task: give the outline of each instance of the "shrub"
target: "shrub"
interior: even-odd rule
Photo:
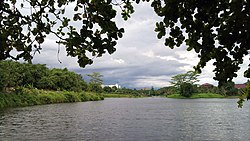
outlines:
[[[57,103],[68,102],[93,101],[102,100],[104,99],[103,95],[98,94],[94,93],[87,93],[83,92],[79,93],[70,91],[51,91],[39,90],[35,88],[34,89],[30,89],[22,87],[18,87],[20,88],[17,88],[15,93],[0,93],[0,108],[8,107],[27,106],[45,104]]]
[[[64,102],[79,102],[80,100],[80,98],[76,95],[78,94],[71,92],[73,93],[67,92],[65,92],[64,95],[66,97],[66,101]]]
[[[193,85],[189,83],[184,83],[180,85],[180,95],[186,97],[191,97],[193,93]]]

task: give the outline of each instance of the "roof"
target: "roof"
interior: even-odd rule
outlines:
[[[247,85],[245,84],[235,84],[234,87],[238,89],[242,88],[246,88]]]
[[[214,85],[207,83],[205,83],[200,86],[209,87],[213,86]]]

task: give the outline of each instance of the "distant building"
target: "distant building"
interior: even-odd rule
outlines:
[[[235,88],[239,89],[244,88],[246,88],[247,84],[235,84],[234,87]],[[207,83],[205,83],[201,85],[201,87],[208,88],[214,87],[214,85]]]
[[[246,88],[247,84],[235,84],[234,87],[235,88],[239,89],[244,88]]]
[[[115,87],[119,89],[122,87],[120,85],[116,83],[117,84],[109,85],[102,85],[102,88],[107,87],[111,87],[109,88]]]
[[[202,87],[208,88],[215,87],[213,85],[208,83],[205,83],[200,86]]]

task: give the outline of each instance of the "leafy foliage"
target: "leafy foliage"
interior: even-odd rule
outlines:
[[[171,80],[171,84],[176,87],[178,88],[184,83],[189,83],[193,85],[195,83],[199,81],[197,78],[199,75],[198,76],[197,72],[192,71],[188,71],[187,73],[182,74],[178,74],[172,77]]]
[[[49,34],[54,34],[57,38],[57,43],[64,45],[69,56],[78,57],[78,64],[82,67],[93,62],[87,55],[89,53],[95,57],[99,57],[106,53],[112,54],[115,50],[116,41],[123,36],[124,28],[118,28],[115,22],[113,21],[117,13],[114,6],[119,6],[121,9],[121,14],[124,20],[127,20],[134,11],[133,2],[139,3],[142,1],[150,1],[148,0],[122,0],[118,1],[106,0],[44,0],[39,1],[31,0],[32,1],[25,0],[17,2],[16,0],[5,0],[0,2],[0,60],[11,58],[17,60],[21,58],[30,62],[34,54],[42,49],[41,45]],[[250,48],[250,22],[249,18],[250,12],[250,1],[245,0],[166,0],[152,0],[151,5],[158,16],[162,17],[162,21],[158,22],[155,29],[158,38],[165,38],[165,45],[171,48],[178,47],[185,43],[187,46],[187,51],[193,50],[197,53],[200,60],[195,69],[200,72],[209,60],[215,60],[214,64],[215,80],[219,80],[219,86],[231,82],[233,78],[237,76],[236,72],[240,69],[239,65],[243,63],[243,57],[247,55]],[[250,78],[250,67],[245,73],[245,77]],[[10,54],[12,51],[16,51],[17,55]],[[70,12],[72,13],[71,17],[65,15]],[[76,24],[81,24],[80,28],[75,27]],[[74,9],[66,8],[72,5]]]
[[[238,102],[236,103],[238,103],[238,107],[242,108],[243,106],[243,104],[245,100],[244,101],[245,97],[248,101],[250,98],[250,81],[249,83],[248,81],[247,86],[244,93],[241,94]]]
[[[22,69],[20,69],[19,63],[10,61],[0,61],[1,78],[1,81],[3,85],[2,87],[4,88],[9,87],[14,87],[21,84],[22,82],[22,72],[21,74]]]
[[[0,108],[10,107],[27,106],[45,104],[55,103],[72,102],[78,102],[103,100],[104,99],[103,95],[98,94],[94,93],[79,92],[59,91],[49,91],[27,88],[22,87],[18,87],[15,93],[11,93],[11,94],[6,93],[4,94],[0,93]]]
[[[109,93],[113,92],[113,89],[111,87],[107,86],[106,85],[103,89],[103,90],[105,93]]]
[[[3,73],[0,73],[0,92],[3,91],[4,85],[4,81],[3,80],[4,78]],[[3,69],[2,71],[0,67],[0,72],[3,72]]]
[[[211,93],[195,93],[190,97],[188,97],[188,98],[192,99],[203,98],[225,98],[225,97],[219,94]],[[180,94],[171,94],[173,95],[168,95],[167,98],[173,98],[182,99],[186,99],[187,97],[181,96]]]
[[[196,85],[192,88],[194,88],[194,92],[197,93],[213,93],[222,95],[226,96],[223,94],[222,93],[222,89],[221,91],[222,88],[221,87],[211,86],[201,86],[203,85],[199,86]]]
[[[199,71],[205,66],[208,61],[215,59],[215,75],[214,79],[219,81],[220,86],[224,83],[230,81],[237,76],[236,73],[239,69],[239,64],[243,63],[243,56],[247,55],[250,45],[250,33],[249,26],[250,22],[249,17],[250,2],[246,0],[208,0],[204,1],[196,0],[189,1],[183,0],[179,0],[173,1],[171,0],[163,2],[159,0],[155,0],[151,3],[158,16],[163,17],[163,21],[156,24],[156,32],[158,32],[158,38],[166,37],[165,45],[171,48],[178,47],[184,42],[186,43],[188,51],[193,50],[197,53],[201,60],[195,68]],[[250,76],[249,71],[246,71],[246,77]],[[169,34],[165,33],[169,30]]]
[[[103,84],[103,80],[101,78],[104,76],[102,75],[98,72],[94,72],[91,74],[86,75],[89,77],[90,77],[90,82],[88,88],[89,86],[89,91],[93,91],[101,93],[102,92],[102,88],[101,85]]]
[[[189,83],[184,82],[184,84],[183,82],[180,86],[180,95],[186,97],[191,97],[193,93],[193,85]]]
[[[116,11],[115,11],[111,0],[97,0],[89,1],[85,0],[81,1],[77,0],[46,0],[36,1],[32,0],[30,1],[26,0],[17,2],[16,0],[5,0],[0,2],[0,40],[1,44],[0,53],[0,60],[10,58],[18,60],[18,59],[23,58],[24,60],[31,61],[34,53],[41,50],[41,45],[49,34],[53,34],[58,38],[57,43],[65,45],[68,55],[75,57],[78,57],[78,64],[83,67],[87,64],[91,64],[92,60],[87,55],[87,51],[94,56],[101,57],[106,51],[111,54],[115,51],[116,40],[117,40],[123,36],[124,30],[123,28],[118,28],[113,20],[116,15]],[[126,20],[133,11],[133,8],[130,1],[123,0],[124,4],[122,11],[123,18]],[[15,56],[11,54],[12,49],[19,53]],[[72,25],[80,24],[81,27],[77,29]],[[69,18],[65,13],[74,13]],[[74,8],[70,8],[70,6],[74,6]]]
[[[229,83],[225,83],[221,88],[221,94],[224,95],[229,96],[233,96],[238,95],[238,90],[234,87],[234,83],[232,82],[227,82]]]
[[[102,75],[98,72],[94,72],[91,74],[89,74],[86,76],[90,77],[90,83],[97,84],[98,85],[102,85],[103,84],[103,80],[101,78],[104,76]]]
[[[81,75],[71,72],[66,69],[48,69],[45,65],[37,64],[34,65],[30,64],[22,64],[17,62],[11,61],[0,61],[0,69],[1,73],[0,78],[0,87],[1,89],[21,86],[28,87],[43,89],[55,90],[59,90],[78,91],[87,90],[87,83],[83,80]]]
[[[176,87],[172,86],[167,86],[169,87],[164,87],[157,90],[156,93],[159,95],[168,95],[178,93],[178,89]]]
[[[103,91],[102,87],[100,87],[102,86],[94,83],[89,83],[88,86],[88,91],[94,91],[92,92],[102,93]]]

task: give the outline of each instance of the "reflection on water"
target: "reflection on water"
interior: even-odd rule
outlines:
[[[237,104],[235,99],[202,99],[184,100],[160,98],[148,98],[132,99],[124,98],[116,99],[110,98],[103,101],[78,103],[61,104],[57,104],[18,108],[11,108],[0,111],[0,140],[76,140],[115,140],[113,141],[122,140],[193,140],[241,140],[243,141],[250,140],[250,103],[247,101],[242,109],[237,108]]]

